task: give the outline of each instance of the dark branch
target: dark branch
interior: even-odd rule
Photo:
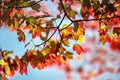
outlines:
[[[65,17],[65,13],[61,21],[57,27],[59,30],[59,28],[63,21]]]
[[[66,11],[62,2],[62,0],[59,0],[63,9],[64,12],[68,19],[72,22],[74,21],[68,16],[68,15]]]
[[[72,22],[64,28],[61,29],[60,31],[61,31],[67,28],[74,23]]]
[[[42,43],[34,46],[37,47],[38,47],[44,44],[50,40],[52,36],[56,33],[57,29],[56,29],[48,39]]]
[[[44,44],[49,41],[56,32],[58,30],[59,32],[59,28],[63,21],[65,17],[65,14],[59,24],[55,30],[47,40],[42,43],[35,46],[36,47],[38,47]]]

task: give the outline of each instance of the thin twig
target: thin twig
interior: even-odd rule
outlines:
[[[49,41],[56,32],[58,30],[59,32],[59,28],[63,21],[65,17],[65,14],[59,24],[55,30],[48,39],[40,44],[34,46],[37,47],[38,47],[44,44]]]
[[[62,19],[57,27],[59,30],[59,28],[63,21],[65,17],[65,13]]]
[[[68,16],[68,15],[66,11],[62,2],[62,0],[59,0],[63,9],[64,12],[68,19],[72,22],[74,21]]]
[[[57,29],[56,29],[48,39],[40,44],[34,46],[37,47],[38,47],[44,44],[50,40],[52,36],[56,33]]]
[[[61,31],[67,28],[74,23],[72,22],[64,28],[61,29],[60,31]]]

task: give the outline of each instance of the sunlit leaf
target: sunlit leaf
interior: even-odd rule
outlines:
[[[5,66],[5,73],[9,75],[11,75],[11,70],[9,66]]]
[[[26,20],[26,24],[29,25],[34,26],[36,22],[36,18],[32,16],[28,17]]]
[[[40,63],[39,63],[37,67],[39,70],[40,70],[44,68],[44,64]]]
[[[84,53],[84,51],[80,45],[78,44],[74,44],[73,47],[73,52],[74,50],[77,54],[81,54],[83,51]]]
[[[62,28],[64,29],[61,31],[62,35],[66,37],[71,34],[72,34],[73,28],[74,27],[71,27],[66,24],[64,24]]]
[[[84,37],[83,35],[80,35],[77,41],[79,42],[83,42],[81,43],[85,42]]]
[[[48,54],[49,54],[50,50],[49,46],[46,46],[45,48],[41,50],[41,52],[44,56]]]
[[[100,38],[100,40],[103,45],[107,42],[111,42],[110,35],[108,34],[104,34],[106,35],[101,35]]]
[[[1,60],[0,61],[0,65],[2,66],[6,65],[6,63],[3,59]]]
[[[102,23],[100,27],[100,29],[104,29],[102,30],[106,31],[108,27],[106,24]]]

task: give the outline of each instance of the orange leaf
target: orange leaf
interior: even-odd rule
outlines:
[[[77,54],[81,54],[83,51],[84,53],[84,51],[80,45],[76,44],[73,45],[73,49]]]

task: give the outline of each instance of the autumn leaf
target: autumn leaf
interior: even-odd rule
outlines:
[[[7,64],[3,59],[1,60],[0,61],[0,65],[3,66]]]
[[[63,55],[63,56],[67,58],[68,59],[72,59],[73,57],[73,53],[68,51]]]
[[[37,24],[36,17],[31,16],[27,18],[26,21],[26,25],[34,26],[35,24],[36,22]]]
[[[21,41],[25,42],[25,35],[23,31],[19,29],[17,31],[18,39],[21,43]]]
[[[66,24],[64,24],[62,28],[62,31],[61,32],[63,36],[67,36],[71,34],[72,34],[73,27],[71,27]]]
[[[104,34],[106,34],[108,30],[108,26],[106,24],[102,23],[101,22],[100,29],[103,30]]]
[[[42,63],[38,63],[38,64],[37,68],[40,70],[44,68],[44,64]]]
[[[5,73],[9,75],[11,75],[11,70],[9,66],[5,66]]]
[[[78,39],[78,42],[83,42],[81,43],[85,42],[84,36],[82,35],[80,35]]]
[[[50,48],[55,48],[55,44],[54,40],[49,40],[48,44]]]
[[[63,38],[62,40],[62,44],[69,47],[70,42],[69,41],[67,38]]]
[[[49,46],[46,46],[45,48],[41,50],[41,53],[44,55],[42,56],[47,56],[45,55],[49,54],[50,50]]]
[[[120,27],[114,27],[113,30],[113,34],[117,34],[118,37],[120,34]]]
[[[84,50],[82,48],[79,44],[74,44],[73,47],[73,51],[74,51],[78,54],[80,55],[83,51],[84,53]]]

